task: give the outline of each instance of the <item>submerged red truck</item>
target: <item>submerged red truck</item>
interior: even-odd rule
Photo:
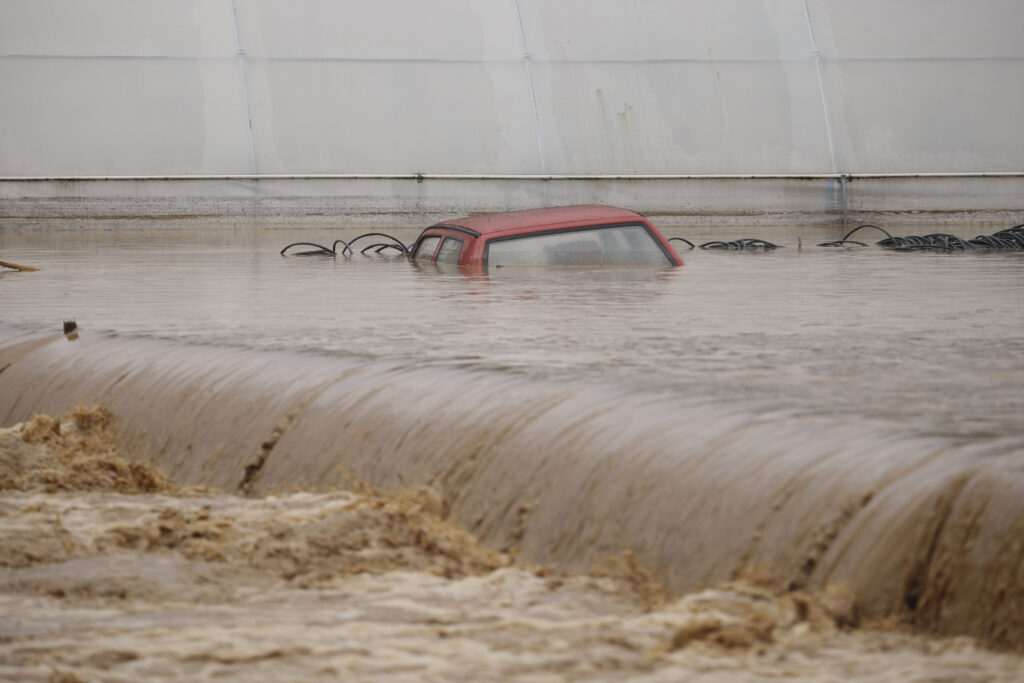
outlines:
[[[476,216],[447,221],[425,228],[411,248],[411,258],[423,262],[492,268],[512,266],[682,266],[683,262],[667,240],[643,215],[626,209],[601,205],[582,205],[528,210]]]

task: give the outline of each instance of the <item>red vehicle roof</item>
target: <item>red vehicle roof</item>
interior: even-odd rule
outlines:
[[[483,235],[489,236],[508,231],[526,232],[582,222],[589,223],[605,223],[628,222],[643,218],[640,214],[626,209],[601,205],[581,205],[525,210],[476,216],[444,221],[439,225],[452,225],[475,231]]]
[[[642,214],[626,209],[602,205],[579,205],[516,211],[460,218],[441,222],[425,229],[421,234],[413,250],[415,258],[419,259],[418,254],[424,239],[429,236],[442,238],[430,244],[431,251],[426,260],[440,258],[441,250],[449,239],[462,244],[458,249],[458,265],[463,266],[487,267],[489,247],[494,241],[540,233],[570,231],[578,228],[605,227],[640,224],[658,244],[670,264],[678,266],[683,262],[667,240]],[[462,236],[448,235],[454,232]]]

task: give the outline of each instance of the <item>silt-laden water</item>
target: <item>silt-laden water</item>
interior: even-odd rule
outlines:
[[[507,269],[477,275],[410,264],[401,258],[280,257],[285,243],[350,238],[354,231],[187,230],[157,224],[147,229],[0,231],[2,259],[41,268],[0,278],[0,413],[6,424],[96,401],[123,418],[122,443],[182,484],[218,487],[204,493],[125,493],[119,489],[53,490],[26,484],[3,496],[10,540],[26,530],[49,550],[4,571],[5,599],[24,619],[7,626],[4,675],[59,669],[112,678],[270,674],[297,677],[348,674],[380,679],[539,677],[623,678],[894,677],[1007,678],[1018,676],[1020,663],[959,640],[922,639],[901,629],[979,636],[987,643],[1017,647],[1024,642],[1020,460],[1024,433],[1024,254],[893,253],[879,249],[829,250],[808,245],[839,236],[785,231],[757,235],[789,247],[767,254],[684,252],[681,269]],[[388,489],[428,485],[438,523],[457,525],[504,560],[445,577],[410,553],[352,574],[310,550],[346,548],[344,509],[367,504],[350,490],[349,475]],[[237,534],[197,551],[187,533],[206,532],[217,519]],[[616,578],[593,573],[608,556],[633,558],[636,570]],[[656,601],[630,577],[638,572],[667,593]],[[383,526],[370,547],[392,546],[402,534]],[[856,609],[836,608],[830,590],[847,590]],[[82,328],[75,342],[58,334],[68,318]],[[899,630],[850,629],[852,623],[899,624]],[[294,572],[297,555],[325,574]],[[758,566],[772,582],[741,583]],[[186,541],[161,544],[161,524]],[[119,644],[102,645],[97,628]]]

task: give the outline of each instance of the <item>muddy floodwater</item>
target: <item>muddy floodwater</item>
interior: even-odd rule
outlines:
[[[482,274],[413,264],[397,256],[279,256],[288,242],[348,240],[361,230],[184,229],[166,222],[117,228],[0,230],[0,259],[39,268],[39,272],[0,272],[0,677],[14,680],[264,679],[445,680],[1020,680],[1024,669],[1024,253],[900,253],[877,248],[825,249],[813,245],[841,236],[839,229],[764,229],[726,237],[761,237],[786,247],[767,253],[684,251],[681,269],[498,269]],[[698,243],[713,236],[666,229]],[[79,325],[70,339],[61,332],[66,319]],[[391,231],[410,244],[417,230]],[[960,237],[993,231],[963,226]]]
[[[2,273],[2,322],[49,331],[74,318],[89,332],[261,349],[283,349],[349,358],[394,360],[413,366],[449,366],[563,381],[591,380],[628,390],[665,391],[727,404],[758,405],[758,409],[885,419],[915,432],[974,437],[1017,436],[1022,428],[1020,385],[1024,375],[1024,253],[898,253],[877,248],[838,250],[812,247],[841,231],[801,235],[797,230],[754,233],[787,246],[765,255],[680,250],[687,265],[679,269],[504,269],[477,277],[410,264],[401,258],[279,257],[280,248],[293,241],[329,242],[359,234],[360,230],[178,230],[164,226],[148,230],[0,231],[0,247],[8,260],[44,268],[34,275]],[[395,230],[409,244],[419,231]],[[680,230],[667,230],[699,242],[703,237]]]

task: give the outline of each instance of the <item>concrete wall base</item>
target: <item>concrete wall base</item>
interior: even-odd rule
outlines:
[[[831,228],[867,222],[910,225],[1004,227],[1024,222],[1024,174],[977,174],[967,175],[843,176],[608,176],[580,177],[548,176],[236,176],[92,178],[0,178],[0,228],[48,225],[59,227],[118,226],[154,218],[183,226],[314,227],[417,227],[463,215],[568,204],[604,203],[641,211],[664,227],[693,226],[712,228],[742,225],[818,225]]]

